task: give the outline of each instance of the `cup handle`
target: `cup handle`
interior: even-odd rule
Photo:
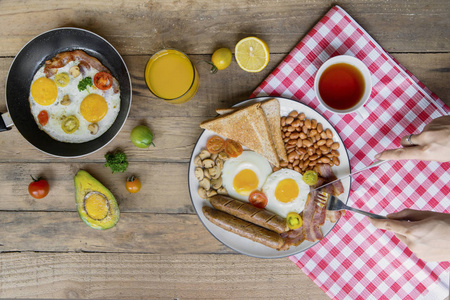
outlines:
[[[357,115],[362,119],[363,119],[363,120],[368,118],[369,117],[369,113],[365,107],[363,106],[361,107],[357,110],[356,111]]]

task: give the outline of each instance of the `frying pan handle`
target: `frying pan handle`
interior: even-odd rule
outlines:
[[[8,130],[12,129],[11,128],[12,123],[9,113],[2,114],[0,111],[0,132]]]

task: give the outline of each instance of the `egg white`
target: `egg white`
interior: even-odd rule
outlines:
[[[42,106],[35,101],[30,93],[29,99],[31,112],[39,128],[44,131],[55,140],[68,143],[80,143],[89,141],[98,138],[109,129],[116,119],[120,109],[120,92],[114,94],[113,87],[105,91],[98,89],[94,85],[81,93],[78,89],[78,84],[84,77],[90,77],[93,79],[95,74],[100,72],[91,66],[90,70],[87,71],[84,76],[81,74],[75,78],[69,74],[70,81],[68,85],[64,87],[57,86],[58,90],[57,100],[52,104],[47,106]],[[80,113],[80,105],[83,100],[90,93],[94,93],[100,95],[106,100],[108,107],[107,113],[103,119],[97,122],[99,128],[97,134],[91,134],[88,127],[91,122],[86,121]],[[70,134],[63,131],[61,124],[64,118],[72,115],[76,116],[79,122],[79,128],[74,132]],[[45,126],[41,126],[38,120],[38,115],[42,110],[46,110],[49,116],[49,121]],[[68,73],[71,67],[80,63],[77,61],[73,61],[61,68],[59,68],[57,74],[65,72]],[[43,65],[36,73],[33,78],[33,82],[41,77],[46,77]],[[60,103],[65,95],[69,95],[71,102],[69,105],[65,106]],[[54,80],[56,74],[49,78]]]
[[[310,187],[304,182],[301,174],[293,170],[289,169],[282,169],[271,174],[266,180],[262,188],[262,190],[266,196],[268,200],[267,206],[265,208],[270,211],[279,215],[280,216],[285,218],[289,212],[294,212],[301,213],[304,209],[308,195],[310,191]],[[299,192],[296,198],[290,202],[286,203],[278,201],[275,195],[275,190],[280,182],[285,179],[292,179],[296,182],[299,189]]]
[[[246,195],[241,194],[236,191],[233,186],[233,181],[236,175],[243,170],[246,169],[252,170],[256,175],[258,179],[258,190],[260,190],[265,182],[267,177],[272,173],[272,169],[269,162],[262,156],[252,151],[244,151],[241,155],[235,158],[231,158],[225,161],[222,173],[223,186],[224,186],[230,196],[239,200],[248,201],[248,194]]]

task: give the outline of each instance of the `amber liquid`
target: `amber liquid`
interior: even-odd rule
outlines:
[[[363,96],[365,88],[365,84],[363,76],[357,68],[347,63],[341,63],[332,65],[325,70],[319,80],[318,88],[322,100],[330,107],[337,110],[347,110],[357,105]]]

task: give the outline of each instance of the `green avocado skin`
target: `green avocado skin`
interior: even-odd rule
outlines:
[[[118,204],[113,194],[102,184],[98,180],[93,177],[87,172],[83,170],[79,170],[74,178],[76,198],[76,203],[78,212],[82,220],[89,226],[93,228],[103,230],[111,228],[115,226],[118,221],[120,217],[120,213],[119,209]],[[90,192],[98,192],[102,194],[107,198],[109,205],[109,210],[107,216],[101,220],[97,220],[90,217],[85,210],[84,205],[84,197]]]

